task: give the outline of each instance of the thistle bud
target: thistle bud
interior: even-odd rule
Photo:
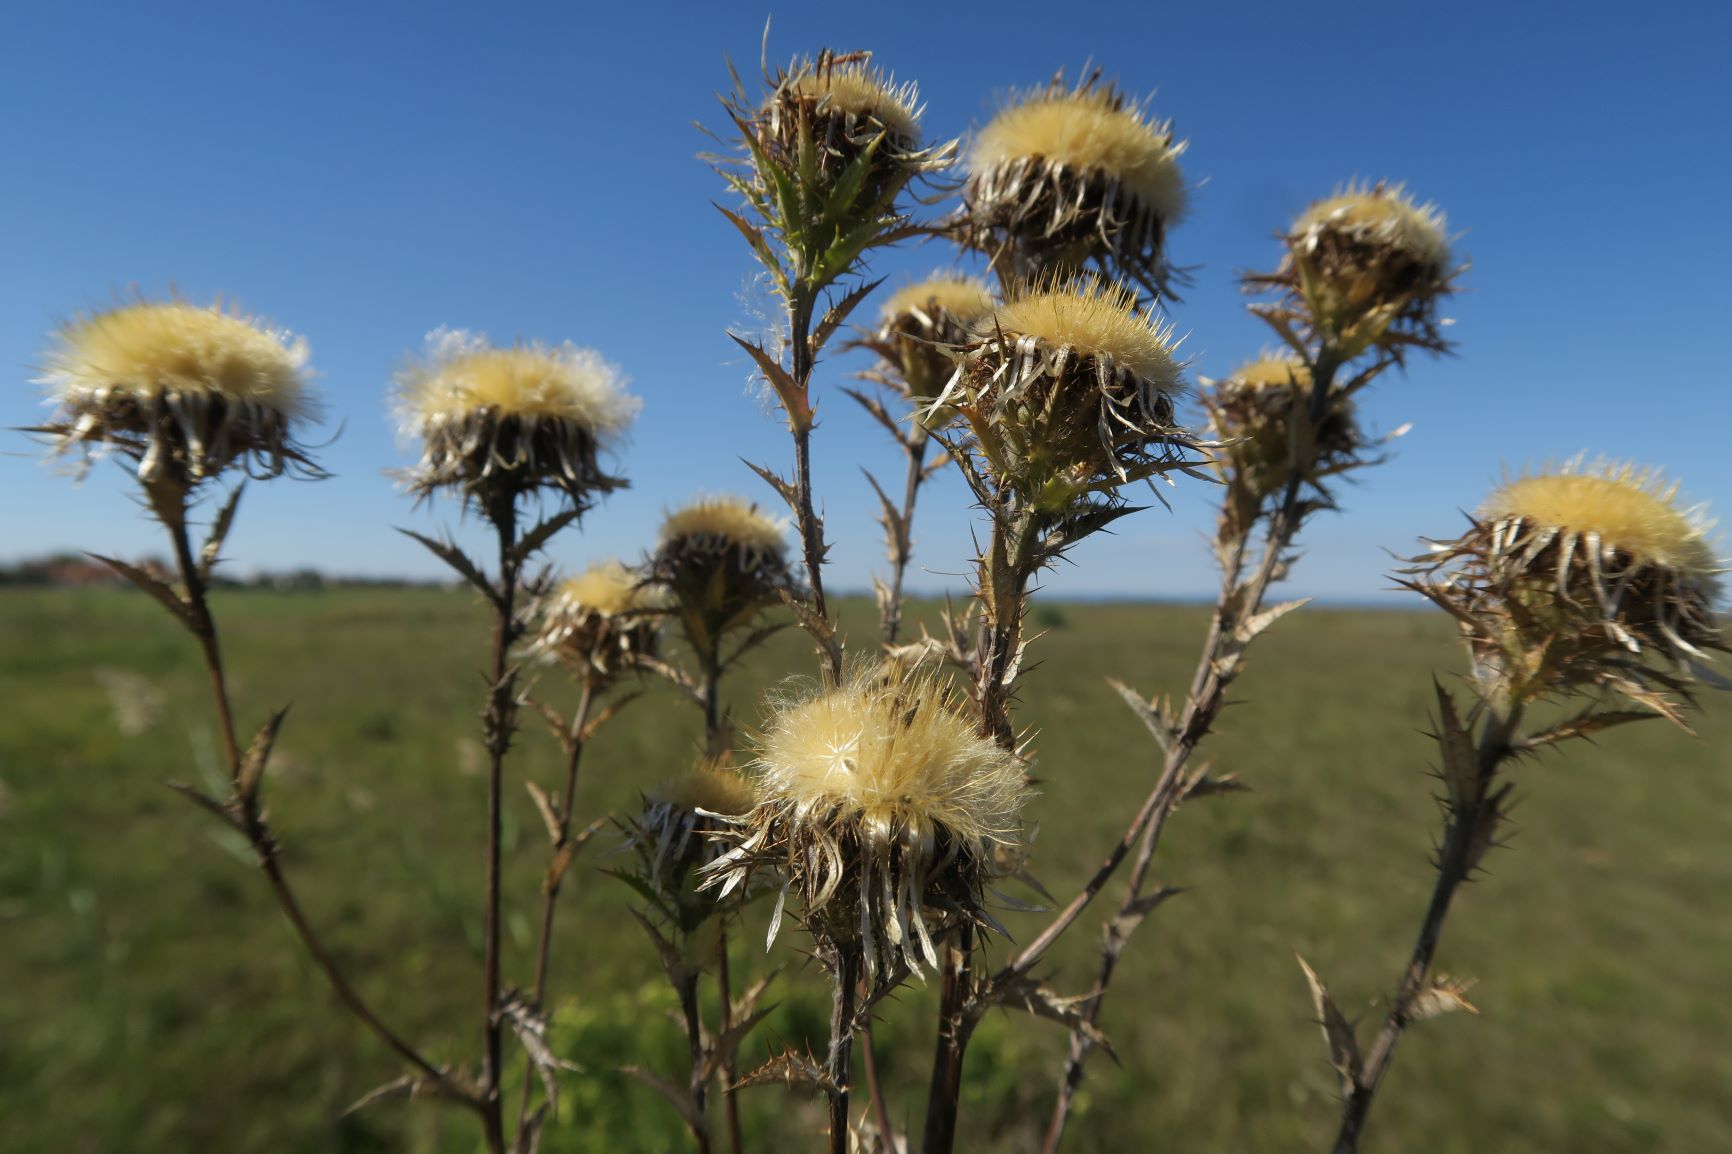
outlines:
[[[781,591],[791,586],[782,524],[759,511],[751,502],[725,497],[699,500],[669,515],[662,524],[658,548],[649,561],[649,574],[670,596],[690,643],[701,652],[714,652],[724,634],[745,624],[765,608],[780,602]]]
[[[1435,554],[1421,560],[1419,589],[1462,621],[1483,668],[1505,676],[1517,694],[1531,699],[1550,693],[1608,687],[1672,715],[1660,690],[1685,691],[1688,677],[1679,670],[1727,644],[1712,612],[1720,593],[1719,572],[1701,513],[1679,506],[1677,488],[1652,471],[1624,465],[1578,463],[1508,481],[1491,494],[1460,539],[1438,543]]]
[[[306,383],[306,341],[219,306],[204,307],[175,301],[134,304],[74,319],[58,329],[41,379],[57,412],[37,431],[49,437],[56,451],[119,452],[135,461],[138,479],[149,489],[162,484],[181,493],[237,464],[253,477],[275,477],[291,466],[318,473],[295,439],[295,426],[316,416],[317,406]]]
[[[939,276],[903,288],[892,295],[882,308],[880,326],[869,346],[892,368],[887,378],[912,401],[930,405],[956,370],[953,349],[967,342],[972,328],[991,316],[996,302],[985,284],[971,277]]]
[[[1184,385],[1171,328],[1136,307],[1134,294],[1121,286],[1086,279],[1017,293],[976,326],[952,378],[932,406],[952,405],[968,421],[989,471],[1037,509],[1062,514],[1082,494],[1113,490],[1129,481],[1148,477],[1180,464],[1177,450],[1194,443],[1176,423],[1174,404]]]
[[[838,259],[837,274],[847,267],[854,256],[839,249],[859,223],[888,217],[898,194],[915,175],[948,165],[954,145],[922,148],[918,92],[913,84],[899,84],[870,64],[868,52],[841,56],[825,52],[810,60],[801,60],[773,78],[769,95],[755,108],[743,104],[738,94],[730,107],[747,144],[756,187],[737,186],[764,212],[790,245],[814,260]]]
[[[617,561],[606,561],[560,583],[545,596],[537,609],[538,624],[529,648],[536,657],[559,664],[596,689],[606,688],[637,656],[654,656],[658,647],[662,601],[657,590],[644,584],[646,579]]]
[[[1091,78],[1075,88],[1058,83],[1028,95],[1000,112],[975,138],[967,160],[969,172],[963,193],[966,243],[990,256],[998,267],[1021,279],[1075,275],[1092,266],[1104,275],[1127,278],[1153,293],[1165,292],[1170,275],[1164,251],[1167,232],[1185,210],[1186,192],[1178,160],[1186,145],[1175,141],[1169,124],[1158,122],[1111,86]]]
[[[581,509],[627,482],[601,470],[599,452],[612,446],[635,416],[641,402],[623,391],[624,378],[596,352],[567,344],[551,347],[538,344],[493,347],[481,336],[442,328],[429,335],[426,356],[412,362],[397,375],[397,400],[403,434],[422,442],[421,461],[406,474],[409,488],[423,498],[442,488],[454,490],[487,514],[535,492],[550,488]]]
[[[918,974],[922,961],[937,967],[934,934],[963,923],[993,926],[984,908],[986,882],[997,875],[1002,850],[1022,841],[1021,813],[1029,795],[1021,759],[983,736],[951,692],[930,674],[876,664],[861,668],[841,686],[776,701],[755,760],[757,804],[739,826],[738,845],[710,866],[711,884],[732,891],[759,868],[776,868],[802,907],[804,923],[820,942],[845,943],[861,952],[869,974],[891,971],[900,960]]]

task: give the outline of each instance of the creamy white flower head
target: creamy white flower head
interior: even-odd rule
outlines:
[[[561,490],[582,506],[593,494],[619,487],[623,482],[600,471],[597,452],[614,446],[641,406],[641,400],[624,392],[625,377],[596,351],[571,344],[494,346],[483,335],[443,327],[428,334],[425,352],[397,374],[396,402],[402,434],[423,442],[423,458],[410,477],[411,487],[424,494],[440,487],[453,487],[478,500],[547,487]]]
[[[139,478],[148,482],[170,473],[192,483],[240,462],[256,476],[274,476],[293,463],[315,472],[293,441],[293,425],[317,418],[318,407],[308,383],[306,340],[223,307],[170,302],[141,302],[74,318],[57,331],[38,383],[46,386],[57,416],[42,431],[57,439],[57,450],[115,448],[138,459]]]

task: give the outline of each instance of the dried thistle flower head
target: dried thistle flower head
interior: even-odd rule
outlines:
[[[777,868],[802,905],[806,927],[822,942],[845,942],[861,950],[869,973],[892,970],[899,959],[919,973],[921,959],[936,967],[935,930],[964,923],[992,924],[984,908],[984,887],[995,874],[1001,850],[1021,843],[1021,813],[1029,795],[1021,760],[983,736],[952,693],[930,673],[877,664],[860,667],[842,686],[776,700],[755,759],[758,804],[741,824],[740,844],[711,866],[715,882],[730,891],[762,865]]]
[[[1403,343],[1441,349],[1435,312],[1437,300],[1451,291],[1451,254],[1442,213],[1433,205],[1416,203],[1401,186],[1380,184],[1352,187],[1310,206],[1296,219],[1287,236],[1288,251],[1281,270],[1271,278],[1253,278],[1253,283],[1277,283],[1304,305],[1312,324],[1336,338],[1349,358],[1376,344],[1398,352]]]
[[[1154,120],[1116,89],[1092,76],[1074,88],[1058,82],[1027,95],[1003,110],[977,134],[968,157],[969,175],[963,192],[967,243],[992,257],[995,265],[1019,277],[1078,273],[1092,265],[1103,274],[1128,278],[1154,293],[1165,292],[1170,275],[1164,252],[1166,233],[1185,210],[1186,191],[1178,160],[1186,145],[1175,140],[1168,124]]]
[[[1628,465],[1576,463],[1507,481],[1489,497],[1463,537],[1438,544],[1436,553],[1422,561],[1420,590],[1457,616],[1484,665],[1510,679],[1515,693],[1527,697],[1595,687],[1612,689],[1675,717],[1662,691],[1687,692],[1687,678],[1674,671],[1711,650],[1727,648],[1713,611],[1720,594],[1719,572],[1702,513],[1679,506],[1678,487],[1653,471]]]
[[[701,652],[713,652],[726,632],[745,624],[765,608],[780,602],[780,591],[791,586],[783,524],[760,511],[755,504],[735,497],[702,498],[668,515],[661,526],[659,546],[649,561],[649,574],[670,596],[689,641]]]
[[[641,402],[623,391],[624,377],[596,352],[569,344],[492,347],[484,336],[442,328],[429,334],[426,352],[397,374],[397,402],[403,434],[422,441],[422,460],[407,473],[410,488],[422,497],[442,488],[455,489],[486,512],[544,488],[556,490],[581,509],[626,482],[601,470],[597,454],[613,445],[638,412]]]
[[[711,894],[698,894],[699,872],[721,855],[725,846],[716,836],[752,811],[757,799],[753,783],[724,759],[706,759],[692,769],[667,780],[645,793],[642,814],[629,829],[630,840],[638,852],[644,879],[665,901],[687,932],[721,906]]]
[[[38,431],[53,439],[56,451],[115,449],[136,460],[138,478],[148,486],[162,481],[186,488],[240,463],[254,477],[273,477],[292,465],[317,473],[294,438],[296,424],[315,418],[318,410],[306,380],[307,342],[224,307],[171,302],[141,302],[72,319],[57,331],[39,383],[47,386],[56,415]]]
[[[971,328],[992,315],[996,300],[986,284],[972,277],[942,275],[909,285],[892,294],[881,310],[880,326],[870,346],[893,368],[889,379],[912,400],[929,402],[936,398],[955,371],[955,361],[949,350],[968,341]]]
[[[1215,435],[1228,445],[1223,456],[1233,467],[1228,481],[1242,487],[1254,512],[1268,498],[1284,491],[1291,477],[1297,451],[1304,480],[1314,484],[1356,462],[1364,444],[1350,399],[1337,389],[1325,398],[1323,415],[1308,438],[1293,427],[1296,414],[1308,425],[1313,376],[1307,363],[1291,354],[1274,353],[1254,359],[1213,384],[1203,397]]]
[[[530,650],[542,660],[557,662],[598,689],[610,683],[638,655],[654,655],[658,646],[661,614],[666,610],[658,589],[646,584],[646,578],[614,559],[597,564],[557,585],[542,600],[537,609],[538,622]]]
[[[1193,443],[1175,423],[1174,401],[1184,387],[1172,327],[1136,307],[1135,295],[1122,286],[1087,278],[1015,292],[976,328],[953,377],[933,405],[953,405],[968,422],[991,473],[1037,507],[1055,513],[1064,511],[1081,494],[1110,490],[1181,464],[1176,451]]]

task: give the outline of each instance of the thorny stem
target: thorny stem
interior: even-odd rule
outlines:
[[[881,1146],[892,1151],[897,1150],[893,1123],[878,1071],[875,1040],[871,1019],[869,1014],[859,1027],[862,1038],[862,1057],[871,1103],[880,1133]]]
[[[1225,692],[1238,673],[1237,662],[1222,662],[1226,646],[1233,642],[1240,626],[1258,613],[1304,518],[1301,500],[1306,471],[1294,462],[1279,504],[1270,515],[1259,564],[1249,584],[1240,585],[1249,543],[1249,528],[1237,534],[1224,557],[1222,591],[1192,679],[1183,713],[1165,754],[1161,775],[1130,828],[1082,892],[1005,972],[1023,973],[1081,912],[1123,860],[1133,840],[1139,846],[1119,909],[1107,926],[1093,993],[1083,1012],[1088,1025],[1096,1025],[1119,958],[1128,942],[1128,931],[1119,930],[1141,901],[1149,870],[1168,817],[1183,795],[1180,784],[1193,752],[1210,731],[1226,699]],[[1081,1029],[1072,1031],[1066,1063],[1043,1146],[1043,1154],[1057,1154],[1093,1042]],[[1312,389],[1307,408],[1310,430],[1315,430],[1325,412],[1329,393],[1341,363],[1332,346],[1325,344],[1314,360]]]
[[[687,973],[676,985],[688,1036],[690,1067],[689,1091],[692,1101],[694,1118],[686,1120],[698,1154],[709,1154],[710,1148],[706,1111],[707,1085],[703,1073],[705,1050],[698,993],[698,972],[694,970]]]
[[[1386,1022],[1367,1052],[1350,1091],[1344,1096],[1341,1121],[1333,1154],[1355,1154],[1363,1126],[1404,1031],[1411,1024],[1414,1001],[1426,987],[1434,957],[1455,893],[1471,872],[1474,845],[1486,835],[1480,823],[1496,820],[1497,811],[1490,787],[1503,761],[1510,756],[1512,740],[1523,712],[1517,704],[1503,711],[1490,707],[1478,744],[1476,789],[1471,801],[1453,805],[1437,859],[1437,879],[1408,964],[1399,982]]]
[[[851,944],[833,944],[833,1002],[826,1073],[831,1083],[829,1102],[829,1154],[848,1154],[850,1125],[849,1094],[856,990],[860,976],[860,957],[857,947]]]
[[[719,1027],[720,1035],[725,1038],[732,1027],[733,1014],[732,993],[728,949],[727,921],[724,916],[718,925],[718,957]],[[744,1148],[736,1093],[734,1089],[736,1066],[732,1051],[725,1055],[721,1068],[723,1082],[724,1112],[731,1154],[742,1154]]]
[[[901,624],[904,605],[903,590],[906,571],[911,557],[910,545],[914,512],[919,488],[925,477],[925,457],[930,438],[924,429],[917,426],[902,444],[907,458],[907,468],[902,506],[898,523],[890,528],[892,543],[891,563],[892,569],[889,592],[882,611],[882,635],[885,646],[895,644]]]
[[[840,684],[842,674],[840,649],[835,639],[822,582],[822,568],[826,552],[822,524],[815,512],[810,473],[810,439],[812,428],[809,418],[796,418],[790,414],[795,453],[795,512],[801,539],[803,559],[811,591],[810,609],[817,619],[816,625],[807,625],[818,645],[826,682],[831,685]],[[792,377],[802,392],[808,398],[816,358],[810,335],[815,295],[809,288],[801,287],[789,296]]]
[[[567,759],[564,789],[559,798],[559,816],[557,836],[552,847],[555,858],[566,847],[570,839],[577,784],[585,744],[584,732],[595,696],[594,683],[586,676],[567,734]],[[532,1003],[538,1010],[542,1008],[545,998],[557,901],[564,875],[549,872],[544,891],[542,921],[538,943]],[[516,1130],[521,1135],[527,1125],[535,1077],[533,1070],[526,1069]]]
[[[972,927],[965,924],[958,931],[956,940],[946,943],[940,995],[940,1009],[923,1142],[923,1154],[949,1154],[954,1147],[965,1050],[971,1026],[964,1013],[969,987],[969,963],[972,947]]]
[[[1037,514],[1001,501],[994,508],[988,554],[982,561],[980,598],[982,609],[974,696],[980,716],[980,734],[1013,751],[1017,742],[1009,711],[1015,662],[1019,661],[1028,584],[1036,568]],[[945,947],[936,1039],[924,1134],[924,1154],[948,1154],[954,1143],[964,1060],[972,1026],[967,1019],[973,937],[971,928],[965,924]]]
[[[343,975],[337,963],[310,924],[281,867],[278,848],[253,799],[236,799],[240,802],[239,827],[249,841],[280,908],[341,1003],[395,1054],[435,1085],[442,1095],[478,1108],[474,1095],[453,1081],[385,1023],[374,1012]],[[199,641],[212,684],[213,695],[230,765],[231,779],[238,782],[242,764],[215,620],[208,603],[206,584],[192,556],[183,503],[178,510],[158,510],[171,535],[180,577],[186,589],[190,630]]]
[[[487,512],[498,534],[500,583],[490,665],[490,687],[482,724],[489,755],[483,980],[484,984],[482,1107],[489,1154],[505,1154],[501,1097],[503,1023],[499,1010],[500,978],[500,898],[503,762],[512,738],[516,673],[507,670],[511,648],[517,638],[515,607],[520,564],[516,557],[517,516],[514,495],[507,495]]]

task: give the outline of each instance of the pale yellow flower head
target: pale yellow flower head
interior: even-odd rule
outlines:
[[[1400,184],[1371,186],[1353,185],[1335,195],[1312,204],[1294,221],[1292,236],[1314,240],[1323,233],[1338,233],[1369,244],[1389,247],[1440,273],[1449,264],[1450,252],[1444,215],[1435,205],[1416,203]]]
[[[1051,350],[1071,349],[1073,355],[1103,360],[1165,394],[1182,389],[1182,365],[1175,355],[1176,347],[1172,325],[1163,325],[1155,314],[1137,309],[1135,295],[1122,286],[1086,279],[1014,295],[995,311],[992,323],[1007,336],[1028,338]]]
[[[1174,140],[1169,124],[1152,120],[1109,88],[1096,86],[1079,89],[1042,89],[1000,111],[975,137],[967,159],[971,174],[980,175],[1023,161],[1040,160],[1053,167],[1100,177],[1120,187],[1149,212],[1169,223],[1178,220],[1186,206],[1186,191],[1178,160],[1186,145]]]
[[[1228,380],[1234,384],[1255,389],[1296,387],[1303,390],[1309,390],[1311,383],[1310,369],[1302,360],[1290,354],[1276,354],[1261,355],[1235,369]]]
[[[752,781],[739,771],[729,766],[708,761],[661,783],[645,794],[649,804],[663,804],[693,811],[699,810],[730,816],[740,816],[749,812],[757,802],[757,793]]]
[[[1022,841],[1022,810],[1029,797],[1022,760],[978,733],[975,721],[933,673],[888,663],[862,666],[839,687],[815,688],[774,701],[753,762],[758,804],[740,824],[739,845],[710,867],[727,893],[761,865],[775,865],[804,907],[804,923],[820,939],[852,941],[861,949],[869,972],[889,971],[899,959],[919,973],[921,960],[937,965],[931,930],[958,918],[983,924],[984,887]]]
[[[1185,212],[1187,193],[1178,159],[1186,146],[1175,140],[1169,125],[1150,118],[1142,108],[1112,86],[1092,76],[1073,88],[1059,81],[1016,99],[977,133],[969,153],[961,236],[967,246],[986,255],[999,275],[1023,280],[1075,276],[1087,271],[1138,285],[1153,295],[1168,295],[1173,274],[1165,253],[1167,234]]]
[[[1482,505],[1481,516],[1493,520],[1518,519],[1537,526],[1596,539],[1603,550],[1624,554],[1639,563],[1663,567],[1697,580],[1710,580],[1721,570],[1708,537],[1710,527],[1699,513],[1679,504],[1679,486],[1654,471],[1625,464],[1584,465],[1576,463],[1558,470],[1516,477],[1499,486]]]
[[[115,448],[138,459],[140,478],[148,482],[172,473],[183,481],[196,482],[240,461],[255,474],[272,477],[294,463],[315,471],[293,442],[293,425],[315,418],[319,409],[307,382],[307,342],[219,305],[204,307],[181,301],[135,303],[74,318],[57,331],[38,382],[46,386],[57,416],[42,431],[56,438],[58,447]]]
[[[668,514],[660,527],[659,536],[663,545],[702,538],[719,541],[746,552],[779,552],[785,547],[785,526],[778,520],[762,512],[755,503],[731,495],[699,499]]]
[[[615,446],[642,403],[624,391],[624,377],[594,351],[569,344],[493,346],[483,336],[442,328],[428,335],[426,351],[397,373],[397,406],[403,435],[422,441],[422,459],[409,475],[410,487],[423,496],[441,487],[455,488],[486,511],[543,487],[560,491],[581,508],[625,482],[602,471],[597,454]]]
[[[977,278],[952,275],[939,275],[903,287],[887,298],[881,310],[881,319],[888,324],[911,315],[921,317],[929,324],[934,313],[941,312],[963,325],[971,324],[991,314],[996,304],[994,295],[985,283]]]
[[[834,112],[855,121],[872,121],[907,145],[917,143],[920,138],[918,89],[911,83],[898,85],[882,70],[871,66],[867,61],[859,60],[835,65],[809,64],[797,66],[786,88],[791,95],[813,104],[819,112]]]
[[[543,661],[558,662],[596,689],[604,688],[638,656],[653,656],[658,648],[661,617],[666,603],[659,589],[646,583],[646,578],[616,560],[606,560],[557,584],[538,604],[536,631],[529,644],[530,655]]]

